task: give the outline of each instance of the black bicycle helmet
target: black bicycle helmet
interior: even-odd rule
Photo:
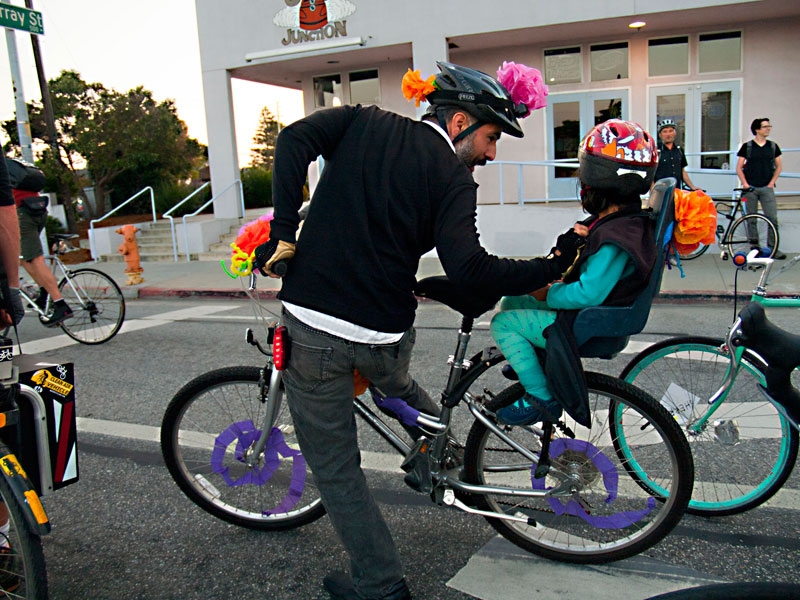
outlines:
[[[437,62],[440,72],[435,78],[436,90],[427,95],[426,99],[430,104],[428,114],[436,114],[436,108],[444,106],[456,106],[464,109],[479,121],[460,134],[454,142],[464,137],[485,123],[493,123],[502,127],[502,131],[514,137],[522,138],[524,134],[516,118],[526,116],[529,112],[528,107],[522,103],[515,106],[506,88],[490,75],[477,70],[445,62]]]

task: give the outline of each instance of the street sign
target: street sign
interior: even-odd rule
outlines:
[[[43,22],[42,13],[38,11],[3,3],[0,3],[0,27],[15,29],[29,32],[33,34],[43,35]]]

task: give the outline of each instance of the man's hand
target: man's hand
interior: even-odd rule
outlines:
[[[579,251],[585,244],[585,238],[574,229],[560,235],[557,239],[556,244],[548,258],[556,262],[561,273],[566,272],[576,259]]]
[[[0,310],[0,327],[9,327],[20,322],[24,315],[24,309],[19,289],[17,288],[9,288],[10,291],[9,302],[11,314],[4,310]]]
[[[262,275],[276,278],[280,277],[272,273],[270,269],[274,263],[280,260],[289,260],[295,254],[295,244],[279,240],[273,240],[271,239],[256,248],[254,254],[253,269],[257,269]]]

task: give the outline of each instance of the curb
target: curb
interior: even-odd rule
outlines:
[[[181,289],[146,287],[131,291],[130,297],[135,298],[188,298],[193,297],[204,298],[248,298],[247,294],[243,290],[227,289]],[[662,292],[653,300],[656,304],[702,302],[715,302],[746,301],[750,299],[752,293],[742,293],[724,292],[709,290],[688,290],[686,291],[670,291]],[[278,290],[258,290],[257,294],[260,299],[273,300],[277,298]],[[796,298],[799,294],[790,292],[772,292],[768,295],[773,298]],[[433,302],[430,298],[417,297],[418,302],[422,303]]]

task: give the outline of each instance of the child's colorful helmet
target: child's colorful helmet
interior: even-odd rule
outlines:
[[[625,196],[645,193],[650,189],[658,162],[658,157],[655,139],[635,122],[616,119],[611,119],[594,127],[583,139],[579,147],[580,179],[583,186],[615,192]]]

